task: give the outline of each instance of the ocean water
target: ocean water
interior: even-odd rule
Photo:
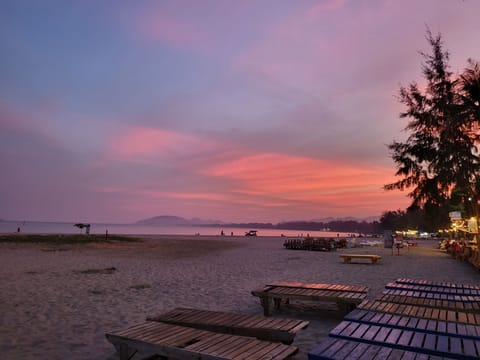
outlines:
[[[92,223],[90,229],[90,234],[104,234],[108,230],[108,234],[143,235],[210,235],[208,236],[220,235],[222,230],[227,237],[232,234],[236,236],[243,235],[249,230],[258,230],[258,236],[274,236],[303,237],[309,235],[315,237],[336,237],[337,235],[343,237],[347,237],[351,234],[323,231],[299,230],[275,229],[251,229],[245,228],[223,227],[187,226],[154,226],[131,224],[112,224]],[[85,232],[85,229],[82,230],[74,226],[74,223],[56,222],[14,221],[0,221],[0,234],[5,233],[15,233],[19,227],[21,233],[34,234],[72,234]]]

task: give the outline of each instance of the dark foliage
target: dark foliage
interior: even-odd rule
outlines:
[[[415,82],[400,89],[399,101],[406,107],[406,111],[400,114],[400,118],[408,118],[409,122],[405,129],[410,134],[405,142],[395,141],[388,146],[397,168],[396,175],[401,179],[393,183],[385,185],[385,190],[408,190],[412,201],[405,214],[384,213],[387,223],[392,215],[398,215],[394,218],[405,220],[407,213],[422,210],[421,218],[424,227],[433,229],[445,226],[449,223],[448,212],[461,206],[467,199],[476,206],[478,198],[480,166],[477,146],[479,139],[479,115],[480,71],[478,63],[470,60],[468,68],[457,78],[448,69],[449,52],[443,50],[441,35],[434,37],[429,31],[426,36],[432,48],[432,54],[421,53],[424,59],[422,70],[426,84],[425,91]]]

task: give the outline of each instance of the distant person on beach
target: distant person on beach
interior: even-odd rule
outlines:
[[[17,228],[17,233],[20,233],[20,227]]]
[[[224,236],[224,232],[225,231],[221,230],[221,236]]]

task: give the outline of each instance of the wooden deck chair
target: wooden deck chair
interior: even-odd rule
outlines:
[[[297,333],[308,326],[310,322],[296,319],[274,318],[267,319],[263,316],[235,313],[185,308],[177,308],[173,310],[159,315],[147,317],[147,320],[156,321],[202,329],[212,331],[244,336],[252,336],[262,340],[281,342],[288,344],[292,343]]]
[[[125,329],[107,333],[106,337],[116,348],[121,360],[131,360],[138,352],[143,356],[151,356],[156,355],[170,359],[183,360],[191,359],[202,360],[267,359],[286,359],[297,352],[298,348],[294,346],[258,340],[257,338],[218,333],[182,326],[153,321],[148,321]]]

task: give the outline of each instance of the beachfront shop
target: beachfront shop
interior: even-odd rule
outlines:
[[[440,248],[445,251],[458,260],[467,261],[480,270],[480,254],[478,246],[478,220],[476,216],[468,218],[463,218],[460,211],[453,211],[449,213],[451,224],[450,229],[442,230],[448,235],[440,244]]]

